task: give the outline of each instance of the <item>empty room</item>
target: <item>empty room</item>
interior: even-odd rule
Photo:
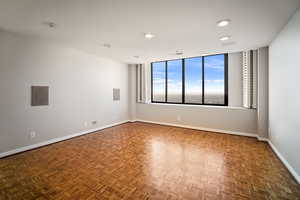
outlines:
[[[300,0],[160,0],[0,0],[0,200],[300,200],[300,88]]]

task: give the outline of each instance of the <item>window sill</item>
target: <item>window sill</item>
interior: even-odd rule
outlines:
[[[232,109],[241,110],[256,111],[256,109],[251,109],[242,107],[234,106],[222,106],[208,105],[204,105],[188,104],[180,104],[164,103],[158,103],[147,102],[143,103],[138,103],[141,104],[145,104],[161,106],[170,106],[187,107],[192,107],[209,108],[226,109]]]

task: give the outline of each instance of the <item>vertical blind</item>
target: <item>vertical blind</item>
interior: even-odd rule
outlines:
[[[145,65],[141,64],[137,64],[136,67],[136,102],[141,103],[145,102],[146,98],[145,93],[146,89],[145,80]]]
[[[248,51],[244,51],[243,54],[243,106],[247,108],[254,109],[257,107],[257,73],[258,57],[257,50],[252,50]]]

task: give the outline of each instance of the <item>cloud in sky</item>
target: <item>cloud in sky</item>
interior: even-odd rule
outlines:
[[[153,81],[154,84],[165,84],[165,79],[159,78],[154,78]],[[220,79],[216,79],[218,80],[205,80],[205,83],[224,83],[224,80]],[[172,79],[168,79],[168,85],[170,85],[170,83],[177,85],[181,85],[182,83],[181,81],[177,81]],[[202,81],[200,80],[192,82],[186,82],[186,85],[201,85]]]
[[[205,80],[206,83],[224,83],[224,80]]]
[[[165,79],[159,78],[154,78],[153,80],[153,84],[157,85],[164,84],[165,84]]]
[[[223,71],[224,69],[224,55],[214,55],[216,56],[211,56],[205,57],[205,62],[204,60],[205,66],[205,68],[215,69],[216,70],[221,71],[219,70]]]

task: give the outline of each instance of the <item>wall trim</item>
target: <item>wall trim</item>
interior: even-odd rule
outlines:
[[[271,141],[272,140],[268,140],[268,143],[274,152],[281,161],[285,166],[293,177],[294,177],[298,184],[300,184],[300,177],[295,170],[283,156]]]
[[[199,130],[213,132],[229,134],[234,135],[238,135],[242,136],[253,137],[257,138],[257,134],[251,133],[247,133],[236,131],[231,131],[219,129],[214,129],[210,128],[200,127],[185,125],[177,124],[173,123],[169,123],[153,121],[138,119],[137,119],[134,121],[149,123],[164,125],[171,126],[179,127],[184,128]]]
[[[98,131],[115,126],[129,122],[131,120],[125,120],[119,122],[107,125],[93,129],[89,129],[89,130],[78,133],[73,134],[62,137],[52,139],[42,142],[27,146],[22,147],[12,150],[6,152],[0,153],[0,158],[6,157],[12,155],[26,151],[34,149],[40,147],[55,143],[66,140],[76,137],[91,133]]]
[[[269,140],[270,139],[262,137],[258,136],[257,135],[257,139],[260,141],[267,142],[268,144]]]

